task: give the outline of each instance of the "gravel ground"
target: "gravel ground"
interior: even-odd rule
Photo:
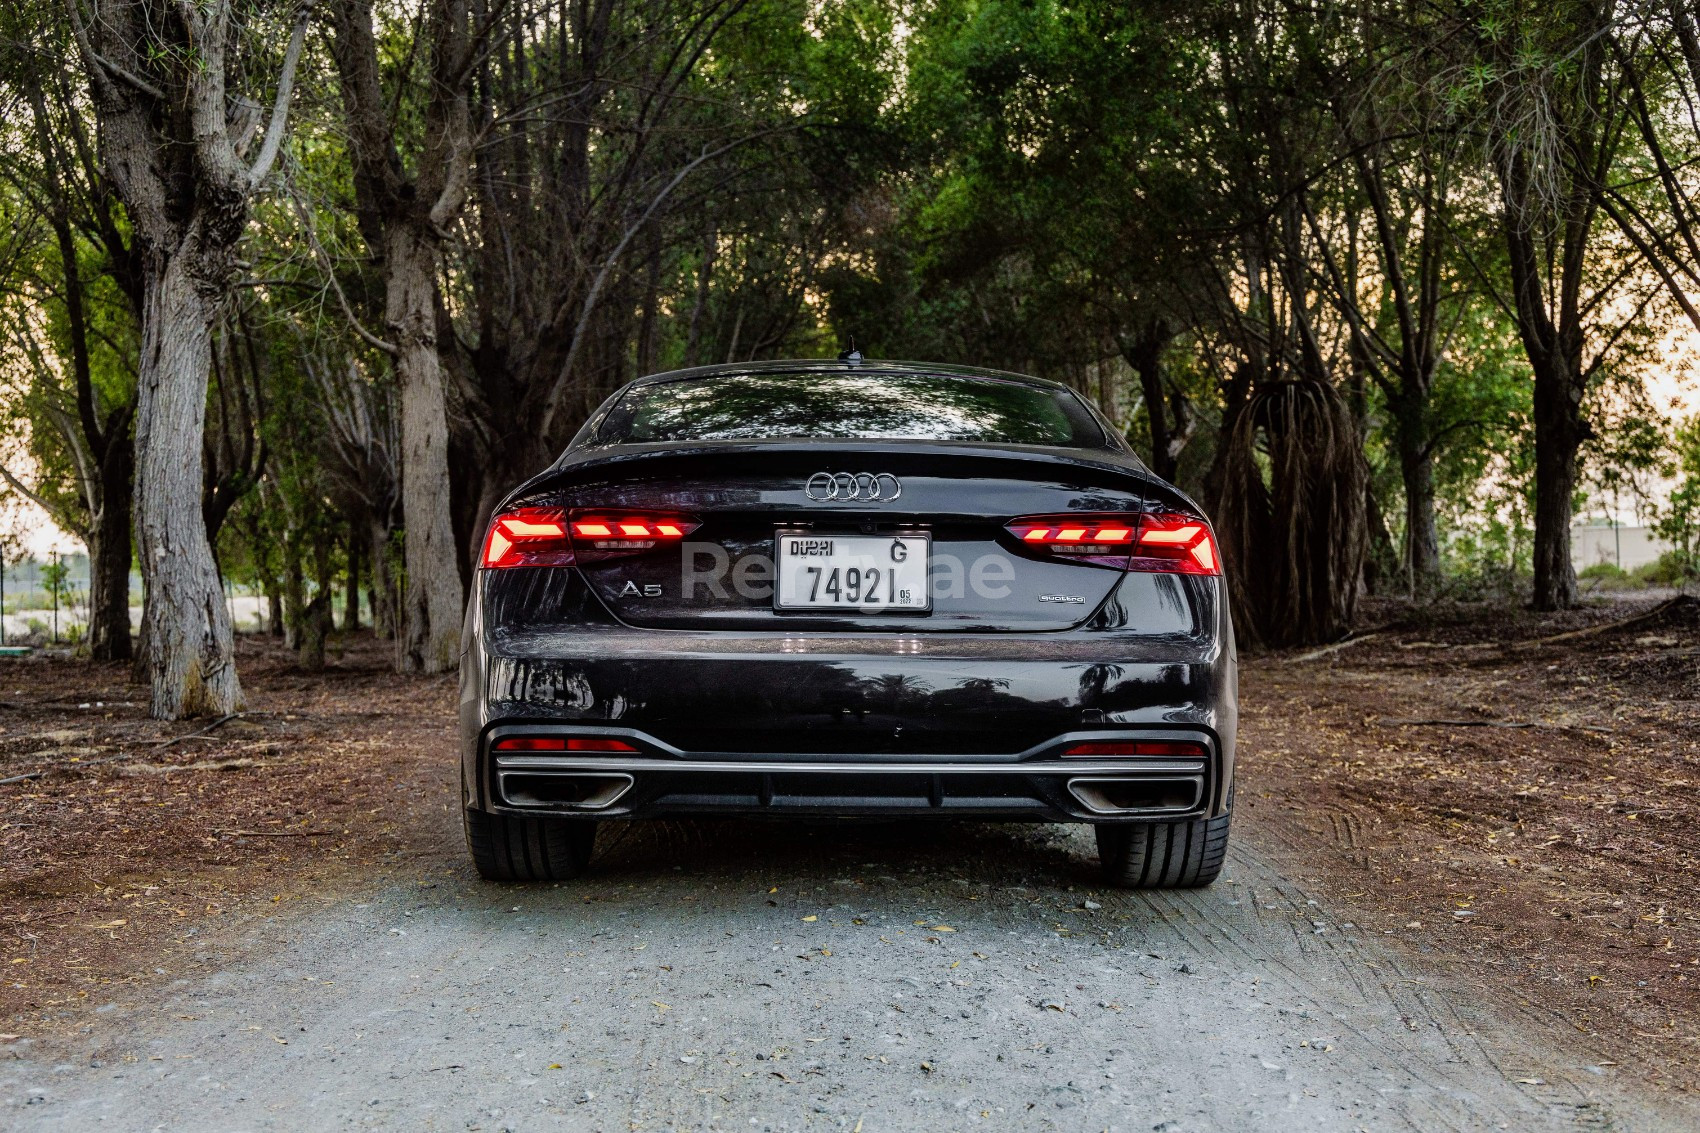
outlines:
[[[206,930],[194,971],[158,995],[97,1005],[78,1039],[16,1040],[1,1052],[0,1124],[9,1130],[382,1128],[415,1130],[894,1129],[1235,1130],[1695,1129],[1700,1115],[1685,1098],[1652,1091],[1555,1035],[1549,1016],[1495,1008],[1428,958],[1287,880],[1296,870],[1254,824],[1239,833],[1224,881],[1203,892],[1143,895],[1097,889],[1085,828],[926,824],[641,824],[609,839],[590,878],[563,887],[487,887],[435,856],[411,875],[318,911]]]

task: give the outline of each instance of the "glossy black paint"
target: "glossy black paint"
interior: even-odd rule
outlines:
[[[785,800],[786,775],[702,772],[699,763],[866,764],[871,776],[816,796],[811,805],[839,813],[955,813],[1082,821],[1139,820],[1093,813],[1062,786],[1080,764],[1058,760],[1061,738],[1102,735],[1192,739],[1209,749],[1199,813],[1222,814],[1233,773],[1238,694],[1233,639],[1222,578],[1177,574],[1145,574],[1033,556],[1001,529],[1008,520],[1030,514],[1198,510],[1182,493],[1151,474],[1107,425],[1103,449],[1053,449],[951,442],[741,441],[683,445],[599,445],[593,437],[603,407],[553,467],[515,490],[504,505],[676,509],[703,521],[693,538],[721,546],[732,565],[769,549],[776,526],[865,535],[923,527],[933,535],[933,556],[999,554],[1020,562],[1005,599],[936,597],[929,615],[779,613],[760,595],[685,593],[677,549],[574,567],[479,570],[467,618],[461,676],[464,802],[469,808],[506,809],[493,790],[492,733],[627,735],[644,755],[634,788],[598,816],[625,817],[700,809],[769,812]],[[803,482],[822,467],[889,471],[903,479],[902,498],[876,504],[824,505],[804,497]],[[626,583],[662,588],[654,600],[621,600]],[[1072,610],[1039,599],[1055,592],[1082,598]],[[769,367],[804,372],[837,364],[783,363]],[[917,763],[949,770],[930,777],[914,772]],[[880,778],[880,764],[911,769]],[[725,789],[696,788],[706,774]],[[1012,762],[1033,774],[1007,775]]]

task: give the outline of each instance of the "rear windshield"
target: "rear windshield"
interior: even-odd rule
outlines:
[[[1103,447],[1105,435],[1083,404],[1069,391],[987,377],[914,373],[803,372],[794,373],[727,374],[640,385],[626,392],[597,430],[599,441],[619,443],[759,439],[837,439],[969,441],[1067,447]]]

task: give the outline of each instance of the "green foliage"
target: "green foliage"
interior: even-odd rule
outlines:
[[[1630,573],[1626,571],[1615,563],[1607,561],[1602,561],[1590,565],[1578,571],[1578,577],[1583,580],[1596,581],[1603,583],[1622,582],[1631,579]]]
[[[1658,563],[1649,564],[1633,572],[1626,571],[1611,562],[1598,562],[1578,571],[1578,577],[1585,592],[1621,592],[1641,590],[1649,584],[1646,573],[1651,568],[1656,568]]]
[[[63,604],[71,591],[68,586],[69,574],[69,567],[61,561],[55,561],[43,566],[39,573],[41,587],[47,592],[50,600],[57,604]]]
[[[1638,582],[1651,586],[1681,588],[1692,584],[1697,576],[1692,557],[1683,555],[1675,551],[1661,553],[1658,559],[1636,569],[1632,574]]]
[[[1133,308],[1154,302],[1154,283],[1165,267],[1152,253],[1173,242],[1177,217],[1198,218],[1190,180],[1176,171],[1182,128],[1179,110],[1200,57],[1165,31],[1158,6],[1063,5],[994,2],[936,4],[923,13],[905,49],[909,80],[901,115],[913,140],[911,169],[890,184],[897,221],[877,235],[868,260],[830,276],[833,325],[878,354],[973,361],[1087,383],[1090,370],[1118,353],[1114,334]]]

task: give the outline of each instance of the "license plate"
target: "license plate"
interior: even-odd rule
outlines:
[[[925,612],[931,608],[927,583],[930,540],[927,535],[863,536],[850,537],[779,533],[775,541],[776,576],[775,607],[781,610],[852,610],[863,613],[886,612]]]

